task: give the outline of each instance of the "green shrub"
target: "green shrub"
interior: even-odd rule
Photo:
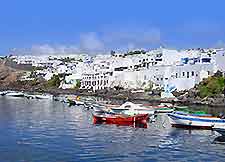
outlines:
[[[59,75],[53,75],[51,79],[47,81],[47,85],[46,83],[47,88],[58,88],[60,85],[61,80],[60,79]]]
[[[201,98],[203,98],[209,96],[213,96],[217,94],[222,94],[224,90],[225,86],[225,78],[221,76],[212,76],[214,77],[210,77],[204,80],[198,85],[198,89],[200,94],[199,94]]]

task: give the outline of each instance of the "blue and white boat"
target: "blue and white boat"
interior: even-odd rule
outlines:
[[[205,116],[202,115],[198,116],[189,114],[174,112],[175,113],[170,113],[168,114],[171,125],[175,127],[190,127],[195,128],[212,129],[214,127],[225,127],[225,119],[222,119],[218,117],[214,117],[205,115]]]

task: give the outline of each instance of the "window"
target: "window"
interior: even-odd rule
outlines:
[[[187,72],[187,78],[189,78],[189,72]]]
[[[192,76],[194,76],[194,71],[192,71]]]
[[[202,63],[210,63],[211,59],[212,58],[202,58]]]
[[[178,78],[178,73],[176,73],[176,78]]]
[[[183,72],[183,76],[185,76],[185,72]]]
[[[145,74],[144,76],[144,80],[147,80],[147,76]]]

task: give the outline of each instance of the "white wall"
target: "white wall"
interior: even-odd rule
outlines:
[[[219,70],[225,72],[225,51],[219,51],[216,55],[216,64]]]

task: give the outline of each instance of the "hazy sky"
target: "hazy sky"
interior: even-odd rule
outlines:
[[[9,49],[16,48],[21,49],[26,48],[30,48],[34,53],[43,52],[53,53],[60,52],[64,53],[74,51],[101,51],[113,49],[151,48],[156,47],[162,44],[168,47],[178,48],[224,46],[225,38],[225,0],[130,0],[0,0],[0,54],[8,53]]]

